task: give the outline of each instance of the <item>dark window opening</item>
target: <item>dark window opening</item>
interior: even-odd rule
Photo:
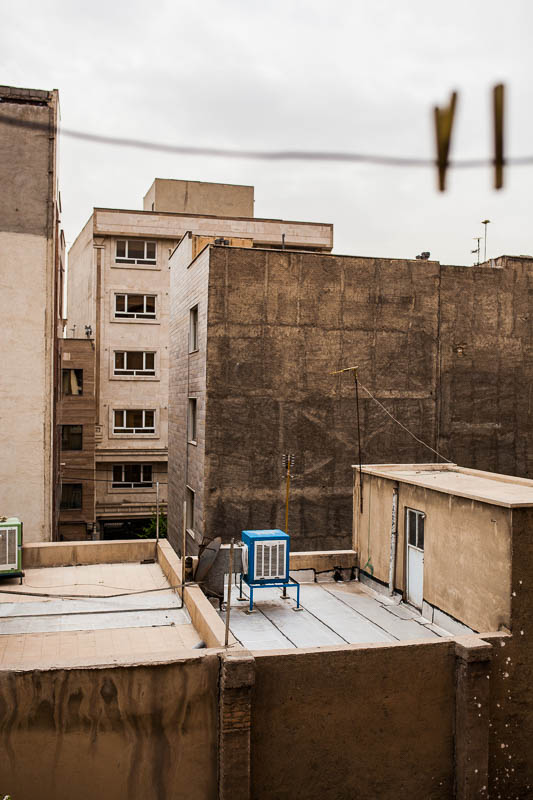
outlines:
[[[61,450],[70,450],[70,451],[83,449],[83,425],[61,425]]]

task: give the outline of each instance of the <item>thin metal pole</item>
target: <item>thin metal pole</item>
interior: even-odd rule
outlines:
[[[487,258],[487,226],[490,222],[490,220],[486,219],[481,222],[483,223],[485,232],[484,233],[484,262],[486,262]]]
[[[234,546],[234,537],[231,541],[229,559],[229,575],[227,596],[225,628],[225,646],[227,649],[229,642],[230,620],[231,598],[233,568]]]
[[[156,484],[156,541],[160,540],[159,539],[159,481],[157,481]]]
[[[182,537],[182,597],[183,593],[185,584],[185,569],[186,551],[186,547],[187,513],[187,501],[185,500],[183,504],[183,514]]]
[[[363,513],[363,481],[362,466],[361,443],[360,421],[359,404],[359,397],[358,386],[357,369],[353,370],[354,377],[356,401],[357,426],[358,440],[358,449],[359,471],[360,495],[360,512]]]
[[[285,521],[285,533],[288,533],[288,526],[289,504],[290,483],[291,475],[291,471],[290,473],[291,465],[291,456],[292,455],[288,454],[287,459],[286,487],[286,498]]]

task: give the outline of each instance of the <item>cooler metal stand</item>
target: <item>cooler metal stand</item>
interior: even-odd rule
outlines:
[[[239,589],[240,593],[238,599],[239,601],[243,601],[247,599],[243,593],[242,589],[243,581],[247,584],[250,590],[249,607],[249,613],[253,612],[253,597],[254,589],[260,588],[283,587],[283,593],[282,597],[287,598],[286,591],[288,587],[293,588],[294,584],[297,590],[295,611],[299,611],[302,610],[300,603],[300,583],[290,576],[288,581],[269,581],[268,583],[254,582],[249,582],[242,572],[240,574]]]

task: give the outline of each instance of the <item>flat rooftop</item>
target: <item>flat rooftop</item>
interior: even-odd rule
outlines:
[[[288,599],[282,598],[280,588],[262,588],[254,590],[254,611],[249,614],[249,588],[243,583],[244,602],[238,599],[239,591],[237,586],[232,586],[230,629],[237,641],[251,651],[270,650],[351,644],[359,644],[430,640],[466,633],[470,630],[457,623],[454,630],[447,630],[422,617],[417,610],[399,601],[398,597],[391,598],[372,589],[357,581],[343,582],[326,581],[314,583],[302,583],[300,597],[301,611],[296,611],[296,588],[288,588]],[[225,611],[219,614],[225,621]]]
[[[156,661],[179,655],[182,650],[190,650],[201,641],[185,606],[181,608],[181,599],[170,586],[159,563],[103,563],[84,565],[25,569],[24,583],[20,585],[18,579],[0,581],[0,669],[43,669],[49,667],[64,667]]]
[[[533,506],[533,480],[460,467],[455,464],[385,464],[383,465],[363,465],[362,470],[363,474],[368,474],[396,481],[415,485],[441,492],[508,508]],[[360,469],[354,465],[355,470]]]

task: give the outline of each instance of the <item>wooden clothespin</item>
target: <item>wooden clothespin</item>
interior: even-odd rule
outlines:
[[[493,87],[493,113],[494,135],[494,185],[495,189],[501,189],[503,185],[504,149],[504,84],[499,84]]]
[[[449,106],[443,109],[435,107],[434,111],[436,138],[439,191],[445,191],[446,171],[449,164],[448,158],[457,97],[457,93],[453,92],[451,96]]]

